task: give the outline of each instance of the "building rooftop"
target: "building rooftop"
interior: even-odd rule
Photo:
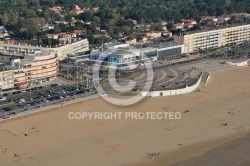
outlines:
[[[39,50],[39,49],[43,50],[47,50],[47,48],[35,46],[24,45],[12,44],[0,43],[0,47],[12,47],[24,49],[32,49]]]
[[[140,45],[135,45],[135,47],[140,49],[141,48],[150,47],[155,48],[159,48],[157,49],[162,48],[171,47],[175,46],[182,45],[182,44],[172,41],[167,41],[163,42],[157,42],[147,43]]]
[[[230,24],[225,25],[221,25],[216,27],[211,27],[206,29],[202,29],[197,31],[192,31],[186,32],[182,34],[178,34],[177,36],[181,36],[191,34],[206,32],[215,30],[219,30],[222,29],[235,27],[240,26],[250,25],[250,24],[246,24],[248,23],[244,24],[232,24],[228,25]]]
[[[34,62],[35,61],[30,60],[26,60],[26,58],[24,61],[24,59],[20,61],[20,64],[25,65],[26,64],[30,64]]]
[[[3,65],[1,66],[0,64],[0,72],[6,71],[10,71],[16,69],[16,68],[9,65]]]

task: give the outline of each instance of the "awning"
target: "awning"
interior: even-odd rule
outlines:
[[[24,82],[20,82],[14,84],[17,86],[22,86],[27,84],[27,82],[25,81]]]

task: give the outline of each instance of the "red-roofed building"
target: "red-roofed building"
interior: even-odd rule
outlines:
[[[184,28],[184,24],[180,23],[176,23],[178,24],[174,24],[175,29],[183,29]]]
[[[15,40],[4,40],[4,42],[2,43],[7,44],[17,44],[17,41]]]
[[[149,41],[155,38],[151,36],[142,36],[142,41]]]
[[[76,15],[78,15],[84,12],[84,10],[78,9],[73,9],[75,10],[71,10],[70,13]]]
[[[186,24],[191,24],[195,25],[197,22],[194,20],[183,20],[183,23]]]
[[[218,18],[214,16],[210,16],[212,17],[209,17],[209,19],[215,22],[219,21],[218,20]]]
[[[58,39],[59,35],[58,37],[58,34],[47,34],[47,37],[50,38],[54,39]]]
[[[188,28],[192,28],[194,25],[195,24],[187,23],[183,25],[185,26],[183,27]]]
[[[52,7],[49,9],[55,12],[60,12],[62,9],[63,8],[59,6],[56,6]]]
[[[64,32],[58,34],[58,39],[59,39],[61,44],[64,44],[71,43],[72,38],[71,34]]]
[[[72,37],[76,37],[82,35],[84,35],[85,31],[83,30],[74,30],[72,33]]]

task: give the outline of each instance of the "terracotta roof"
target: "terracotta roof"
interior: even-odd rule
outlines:
[[[14,40],[6,40],[2,43],[7,44],[16,44],[18,42]]]
[[[183,22],[191,23],[192,22],[197,22],[194,20],[183,20]]]
[[[57,34],[47,34],[48,37],[53,37],[59,35]]]
[[[154,38],[151,36],[142,36],[142,39],[145,38],[148,40],[150,40]]]
[[[82,30],[74,30],[73,33],[78,34],[78,33],[82,33],[84,31]]]
[[[70,13],[72,13],[79,14],[85,12],[83,10],[79,9],[74,9],[76,10],[71,10]]]
[[[50,8],[52,10],[57,10],[62,8],[59,6],[55,6]]]
[[[177,26],[183,26],[183,24],[182,23],[178,23],[173,25],[176,27]]]

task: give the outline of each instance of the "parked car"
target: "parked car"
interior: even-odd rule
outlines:
[[[5,108],[1,108],[6,111],[11,111],[11,108],[9,107],[3,107]]]
[[[7,98],[3,96],[0,96],[0,101],[6,101]]]
[[[25,103],[27,101],[25,99],[21,99],[20,98],[19,103]]]

